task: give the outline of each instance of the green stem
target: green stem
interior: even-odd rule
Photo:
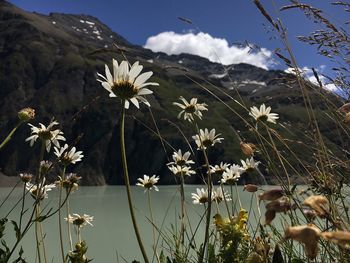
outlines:
[[[153,250],[154,252],[152,262],[155,256],[156,258],[157,256],[157,260],[158,259],[156,247],[156,243],[155,228],[155,223],[153,215],[151,200],[151,191],[149,190],[147,190],[148,202],[149,210],[150,214],[150,218],[152,226],[153,245]],[[159,260],[158,261],[159,263]]]
[[[181,222],[180,243],[183,244],[184,244],[184,238],[185,226],[184,222],[185,216],[185,201],[184,184],[184,176],[185,175],[181,174],[180,179],[181,180],[180,184],[181,202]]]
[[[19,121],[17,124],[11,131],[1,144],[0,146],[0,150],[9,142],[15,132],[22,123],[22,121]]]
[[[42,262],[41,257],[40,246],[39,225],[39,221],[36,220],[35,223],[36,244],[37,250],[38,259],[39,263],[41,263]],[[39,206],[38,204],[35,208],[36,219],[38,218],[40,214],[39,211]]]
[[[210,170],[210,166],[207,153],[202,141],[200,141],[201,147],[204,157],[206,166],[208,173],[208,180],[207,184],[208,192],[208,204],[206,217],[205,234],[203,246],[201,251],[200,251],[198,263],[202,263],[204,259],[204,255],[206,250],[207,244],[209,240],[209,230],[211,218],[212,198],[212,178]],[[199,129],[197,124],[195,124],[197,133],[198,135],[200,134]],[[199,138],[201,140],[200,135]]]
[[[23,186],[22,201],[20,215],[19,228],[21,232],[22,227],[22,223],[24,212],[25,199],[26,193],[26,185],[24,182]]]
[[[70,249],[73,250],[73,246],[71,230],[71,226],[69,222],[67,220],[67,228],[69,240]],[[68,198],[70,193],[69,193],[67,189],[66,190],[66,196],[67,200],[66,205],[66,213],[68,219],[70,212],[70,206]]]
[[[140,249],[145,263],[149,263],[145,249],[139,231],[133,207],[131,192],[130,182],[128,173],[128,169],[126,156],[125,143],[124,133],[125,119],[125,100],[123,100],[121,104],[122,108],[121,118],[120,123],[120,138],[121,154],[123,169],[125,183],[128,200],[128,204],[135,233],[138,243]]]
[[[63,181],[65,178],[65,174],[66,166],[64,166],[63,169],[61,179],[61,183],[59,193],[59,208],[58,213],[59,225],[59,229],[60,247],[62,259],[62,262],[65,262],[65,257],[63,241],[62,226],[61,210],[62,202],[62,198],[63,184],[62,186]]]

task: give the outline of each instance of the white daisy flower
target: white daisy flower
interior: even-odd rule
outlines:
[[[129,65],[127,61],[122,61],[119,66],[117,61],[113,58],[113,76],[111,73],[107,65],[105,65],[105,76],[99,73],[96,74],[101,78],[97,79],[101,84],[110,94],[108,95],[111,97],[118,97],[125,101],[125,108],[128,109],[129,107],[129,102],[131,102],[139,109],[139,101],[142,102],[148,106],[150,106],[149,102],[142,96],[151,94],[154,92],[144,87],[152,85],[156,86],[160,85],[158,83],[150,82],[145,82],[152,76],[153,72],[151,71],[140,74],[143,68],[137,60],[129,69]]]
[[[212,201],[219,203],[220,203],[225,200],[226,201],[230,201],[232,200],[230,194],[229,194],[221,188],[223,187],[217,187],[216,190],[213,190],[212,195]]]
[[[205,149],[208,147],[213,146],[217,143],[221,143],[222,140],[224,140],[224,138],[220,138],[218,137],[222,134],[215,134],[215,129],[213,129],[209,132],[207,128],[205,128],[205,130],[200,129],[200,133],[199,135],[197,134],[191,137],[196,141],[194,142],[198,145],[198,150],[203,148]]]
[[[242,167],[243,168],[245,172],[251,172],[257,168],[260,163],[259,161],[256,161],[252,158],[254,157],[249,158],[251,159],[247,158],[246,161],[242,160],[241,159]]]
[[[192,171],[191,168],[192,167],[186,166],[173,165],[168,167],[169,169],[174,175],[179,176],[191,176],[191,174],[195,174],[196,173],[193,169]]]
[[[270,113],[271,109],[271,107],[268,107],[266,108],[265,104],[262,104],[259,109],[255,106],[252,107],[251,106],[249,115],[253,117],[256,120],[267,121],[276,124],[276,120],[279,118],[277,113]]]
[[[197,103],[197,98],[192,98],[189,103],[185,98],[181,96],[180,99],[183,103],[183,104],[176,102],[172,103],[175,105],[181,108],[182,110],[178,115],[177,117],[180,118],[183,114],[184,120],[187,120],[191,122],[194,121],[194,116],[196,116],[200,119],[202,119],[202,115],[201,111],[207,111],[208,109],[206,108],[207,104],[203,103]]]
[[[197,188],[196,191],[198,193],[191,193],[191,195],[193,200],[193,204],[203,204],[207,203],[209,199],[208,194],[208,190],[206,190],[202,188],[201,189]]]
[[[159,176],[154,175],[151,177],[144,175],[143,178],[138,178],[139,183],[136,183],[137,186],[140,186],[145,188],[145,193],[148,190],[152,190],[159,191],[158,187],[155,185],[158,181],[159,180]]]
[[[27,124],[31,127],[31,136],[26,139],[25,141],[29,141],[31,147],[32,146],[33,146],[37,139],[39,138],[45,141],[46,147],[47,152],[49,152],[51,148],[51,144],[55,144],[53,146],[60,147],[59,141],[63,141],[67,140],[63,137],[63,133],[62,131],[58,129],[54,130],[54,126],[58,125],[59,123],[55,121],[52,121],[47,127],[41,123],[39,123],[39,127],[37,127],[31,124]]]
[[[55,184],[51,184],[45,185],[45,180],[46,182],[45,176],[40,184],[39,182],[39,185],[28,182],[26,184],[26,190],[29,191],[33,198],[39,200],[43,200],[44,198],[48,198],[48,196],[47,192],[51,191],[52,189],[56,187]]]
[[[223,172],[222,176],[221,183],[226,184],[231,184],[231,185],[237,182],[239,179],[241,175],[245,170],[241,167],[239,165],[233,164]]]
[[[229,168],[230,164],[221,162],[219,165],[215,165],[215,166],[210,165],[210,172],[211,174],[215,174],[220,176],[224,173],[227,168]]]
[[[65,220],[79,227],[86,226],[84,225],[90,224],[88,225],[93,226],[92,222],[94,217],[89,215],[85,214],[81,216],[78,214],[74,213],[72,217],[69,213],[68,218],[65,218]]]
[[[54,154],[58,157],[60,161],[66,165],[70,164],[74,164],[77,162],[81,161],[84,156],[82,151],[76,151],[76,147],[72,147],[69,151],[68,149],[69,147],[66,143],[63,147],[57,148],[59,147],[54,147]]]
[[[194,164],[194,161],[190,160],[189,161],[190,153],[189,151],[188,151],[183,154],[182,153],[181,149],[179,149],[178,152],[174,152],[172,156],[172,157],[174,161],[167,164],[168,165],[173,165],[173,164],[181,166],[185,165]]]

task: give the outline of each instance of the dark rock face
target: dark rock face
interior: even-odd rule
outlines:
[[[217,93],[218,97],[239,111],[243,115],[248,116],[247,112],[236,106],[230,98],[216,91],[220,89],[237,99],[236,88],[245,102],[267,103],[287,121],[291,118],[287,109],[291,107],[295,110],[305,113],[302,98],[297,89],[286,85],[285,78],[286,74],[279,71],[268,71],[245,64],[233,65],[225,69],[221,65],[196,56],[185,54],[174,56],[168,56],[162,53],[155,53],[130,43],[93,17],[84,15],[51,14],[47,16],[23,11],[4,1],[0,1],[0,138],[4,138],[16,123],[17,110],[28,106],[36,109],[37,117],[32,123],[36,125],[40,122],[47,125],[53,117],[58,121],[69,144],[77,140],[77,149],[84,151],[84,161],[69,170],[78,172],[83,178],[83,183],[87,185],[123,184],[119,145],[119,117],[120,107],[118,99],[110,99],[107,93],[96,80],[96,72],[104,73],[104,63],[111,65],[112,56],[120,61],[124,54],[132,63],[138,59],[145,69],[155,72],[152,80],[160,83],[159,87],[154,88],[154,94],[149,97],[152,106],[150,110],[143,104],[140,110],[131,108],[126,119],[126,136],[129,171],[133,183],[144,174],[161,174],[161,183],[169,184],[175,182],[166,165],[174,149],[188,150],[186,142],[174,124],[190,139],[194,132],[189,124],[177,120],[178,109],[171,104],[182,95],[188,99],[195,97],[209,105],[209,112],[205,114],[205,119],[199,123],[202,128],[216,128],[225,138],[225,142],[208,154],[213,165],[221,161],[238,162],[243,157],[239,149],[239,140],[232,132],[231,126],[241,132],[242,138],[250,139],[243,122],[201,87],[196,82]],[[36,172],[40,147],[38,142],[32,148],[24,142],[31,132],[29,126],[25,125],[20,127],[12,141],[0,153],[0,171],[8,176],[17,176],[19,172],[28,171]],[[299,127],[303,127],[306,121],[303,116],[295,117]],[[186,179],[188,183],[201,183],[200,176]],[[199,172],[201,167],[200,154],[196,161]],[[330,135],[329,143],[336,148]],[[270,182],[270,175],[266,172],[266,179]],[[44,158],[54,158],[52,153]],[[216,85],[216,90],[207,81]],[[162,139],[158,135],[158,128]]]

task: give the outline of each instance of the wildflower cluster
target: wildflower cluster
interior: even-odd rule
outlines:
[[[188,151],[183,154],[182,153],[181,149],[177,150],[179,151],[173,153],[172,157],[173,161],[167,164],[169,170],[176,176],[182,176],[180,177],[190,176],[196,173],[191,167],[191,164],[194,164],[194,161],[188,158],[192,155]]]
[[[232,200],[230,195],[221,187],[217,187],[217,188],[212,190],[211,199],[211,201],[218,203],[218,204],[224,201],[227,202]],[[193,204],[204,204],[208,203],[209,199],[208,189],[200,188],[202,189],[197,188],[196,191],[196,193],[191,193],[192,198],[193,200]]]

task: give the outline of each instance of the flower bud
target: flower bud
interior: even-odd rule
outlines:
[[[253,156],[255,151],[255,145],[251,143],[247,143],[241,142],[240,145],[240,147],[243,153],[248,156]]]
[[[18,117],[20,121],[26,122],[35,118],[35,110],[31,108],[28,107],[26,108],[21,109],[18,113]]]
[[[30,182],[33,176],[32,174],[28,173],[20,173],[20,177],[23,182],[26,183]]]
[[[251,193],[256,192],[258,190],[258,186],[253,184],[247,184],[246,186],[245,184],[243,190]]]
[[[48,172],[51,168],[53,164],[52,162],[43,160],[43,161],[40,162],[40,164],[41,174],[44,175],[48,173]]]

